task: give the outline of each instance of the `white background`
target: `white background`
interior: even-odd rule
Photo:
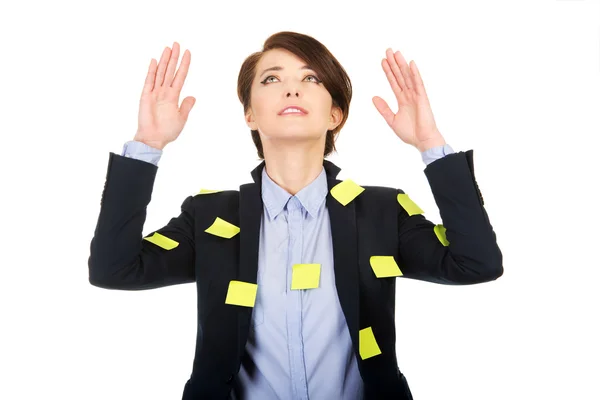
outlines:
[[[349,118],[337,141],[338,154],[328,158],[342,168],[339,179],[351,178],[359,184],[398,187],[406,191],[433,223],[441,223],[418,150],[399,141],[370,101],[375,94],[385,98],[395,112],[397,107],[380,63],[389,46],[419,66],[440,132],[456,151],[474,150],[475,174],[503,255],[505,272],[498,281],[472,286],[454,287],[403,279],[397,282],[397,351],[399,366],[407,378],[415,399],[598,399],[599,350],[598,306],[599,248],[597,196],[600,120],[600,2],[591,0],[506,1],[311,1],[289,2],[256,0],[242,3],[189,1],[4,3],[0,9],[0,91],[2,254],[1,260],[0,399],[179,399],[191,371],[196,335],[195,285],[191,284],[134,292],[98,289],[88,283],[89,246],[98,216],[110,151],[120,154],[124,142],[133,139],[137,126],[137,108],[148,64],[176,40],[192,53],[192,64],[180,99],[193,94],[198,99],[180,139],[164,148],[143,233],[158,229],[179,213],[183,199],[201,188],[235,189],[251,180],[250,171],[259,163],[236,93],[237,74],[246,55],[259,50],[267,36],[284,29],[310,34],[328,47],[349,73],[354,89]]]

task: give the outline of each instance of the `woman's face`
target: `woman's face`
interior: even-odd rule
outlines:
[[[255,77],[251,89],[250,107],[245,117],[248,127],[254,130],[258,130],[265,150],[269,147],[269,141],[311,141],[323,147],[327,131],[335,128],[341,121],[342,116],[340,107],[332,108],[332,97],[320,81],[314,70],[304,67],[305,63],[292,53],[282,49],[274,49],[265,52],[257,65]],[[287,106],[295,106],[303,108],[307,113],[279,114]],[[274,67],[278,69],[264,71]]]

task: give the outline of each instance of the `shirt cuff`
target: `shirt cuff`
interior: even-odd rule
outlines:
[[[162,155],[162,150],[150,146],[142,142],[133,140],[125,143],[122,151],[121,155],[125,157],[132,158],[148,162],[158,166],[158,163]]]
[[[446,155],[454,153],[454,151],[449,144],[444,144],[446,145],[433,147],[424,151],[421,153],[423,162],[427,165],[434,161],[443,157]]]
[[[133,158],[152,163],[152,164],[157,165],[162,155],[162,150],[150,146],[142,142],[133,140],[125,143],[121,155],[126,157]],[[433,147],[422,152],[422,160],[427,165],[434,161],[455,152],[449,144],[444,144],[446,145]]]

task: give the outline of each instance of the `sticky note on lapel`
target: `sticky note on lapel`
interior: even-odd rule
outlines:
[[[321,264],[311,264],[293,264],[292,280],[291,289],[293,290],[318,288],[319,286]]]
[[[364,191],[365,189],[349,179],[347,179],[334,186],[330,191],[332,196],[340,203],[345,206]]]
[[[212,225],[204,231],[210,234],[229,239],[231,238],[240,232],[240,228],[218,217],[217,216]]]
[[[166,250],[172,250],[172,249],[177,247],[179,243],[178,242],[167,237],[157,232],[156,232],[152,235],[154,236],[144,237],[143,239],[155,244],[162,248]]]
[[[435,226],[434,227],[434,231],[439,240],[444,246],[448,246],[449,245],[449,241],[447,240],[445,232],[446,232],[446,228],[443,225],[439,224]]]
[[[394,277],[403,275],[396,262],[393,256],[370,256],[370,264],[377,278]]]
[[[401,194],[401,193],[397,195],[397,200],[400,205],[406,210],[409,215],[409,216],[417,214],[423,214],[424,212],[418,205],[411,200],[407,194]]]
[[[225,302],[227,304],[243,306],[250,307],[254,307],[257,291],[258,286],[257,284],[245,282],[241,281],[231,280],[229,284],[228,290]]]
[[[359,331],[359,353],[362,360],[381,354],[381,351],[377,343],[372,330],[372,326]]]

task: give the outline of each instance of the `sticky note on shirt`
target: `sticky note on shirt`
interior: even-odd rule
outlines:
[[[217,190],[201,189],[197,194],[197,195],[204,194],[208,194],[222,192],[222,190]]]
[[[240,232],[240,228],[218,217],[217,217],[211,226],[205,230],[205,232],[228,239],[231,238]]]
[[[145,237],[143,239],[155,244],[164,249],[169,250],[170,250],[177,247],[179,243],[178,242],[167,237],[157,232],[155,232],[153,236]]]
[[[250,307],[254,307],[257,291],[258,285],[256,284],[241,281],[231,280],[229,284],[228,290],[225,302],[227,304]]]
[[[371,327],[369,327],[359,331],[359,352],[362,360],[381,354],[381,351],[376,341]]]
[[[439,225],[434,226],[434,231],[439,240],[444,246],[448,246],[449,245],[449,241],[447,240],[445,232],[446,232],[446,228],[442,225],[438,224]]]
[[[332,196],[340,203],[345,206],[365,190],[365,189],[349,179],[347,179],[334,186],[330,191]]]
[[[313,289],[319,287],[321,264],[316,264],[294,264],[292,274],[292,283],[291,288],[292,290],[307,289]]]
[[[423,214],[424,212],[418,205],[411,200],[407,194],[405,194],[399,193],[397,196],[397,200],[400,205],[406,210],[409,215],[409,216],[417,214]]]
[[[370,264],[377,278],[394,277],[403,275],[396,262],[393,256],[370,256]]]

